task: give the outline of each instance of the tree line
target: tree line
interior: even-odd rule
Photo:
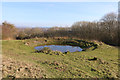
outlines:
[[[109,13],[105,15],[98,21],[88,22],[90,21],[84,21],[76,22],[70,27],[59,27],[55,26],[57,27],[47,28],[16,28],[14,25],[7,22],[3,22],[1,28],[2,26],[2,39],[26,39],[37,38],[44,37],[48,38],[51,37],[49,38],[53,37],[51,38],[58,37],[63,37],[76,38],[92,40],[96,40],[104,42],[108,44],[120,46],[120,44],[118,44],[120,37],[118,34],[119,34],[120,30],[118,23],[118,16],[117,14],[112,12],[113,13]]]

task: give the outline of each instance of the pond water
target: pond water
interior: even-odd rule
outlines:
[[[40,50],[44,48],[45,47],[49,47],[51,50],[56,51],[57,50],[58,51],[65,52],[69,51],[72,52],[81,51],[83,50],[79,47],[75,46],[61,45],[47,45],[43,46],[39,46],[35,47],[36,50]]]

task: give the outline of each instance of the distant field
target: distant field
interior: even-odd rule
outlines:
[[[93,49],[95,46],[94,45],[84,51],[80,52],[75,52],[62,55],[51,55],[43,53],[35,53],[35,51],[34,47],[39,45],[52,44],[60,44],[61,40],[53,39],[48,39],[40,38],[42,39],[37,39],[19,40],[3,40],[2,42],[2,46],[3,64],[3,77],[5,78],[9,77],[24,78],[118,78],[118,48],[99,42],[95,42],[93,41],[94,44],[97,44],[97,48],[93,50]],[[70,40],[74,43],[70,45],[74,45],[77,43],[81,45],[83,44],[78,41],[76,43],[74,40]],[[90,45],[88,44],[84,45],[83,43],[84,49]]]

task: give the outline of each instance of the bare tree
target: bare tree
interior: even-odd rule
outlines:
[[[5,39],[14,39],[16,36],[17,30],[14,25],[7,22],[3,22],[2,25],[2,38]]]

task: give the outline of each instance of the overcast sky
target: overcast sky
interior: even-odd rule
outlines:
[[[2,21],[6,21],[16,25],[16,26],[31,27],[44,27],[61,26],[71,26],[74,22],[81,21],[91,21],[98,20],[103,16],[108,13],[112,12],[116,12],[117,14],[118,7],[118,3],[116,2],[3,2],[2,5]]]

